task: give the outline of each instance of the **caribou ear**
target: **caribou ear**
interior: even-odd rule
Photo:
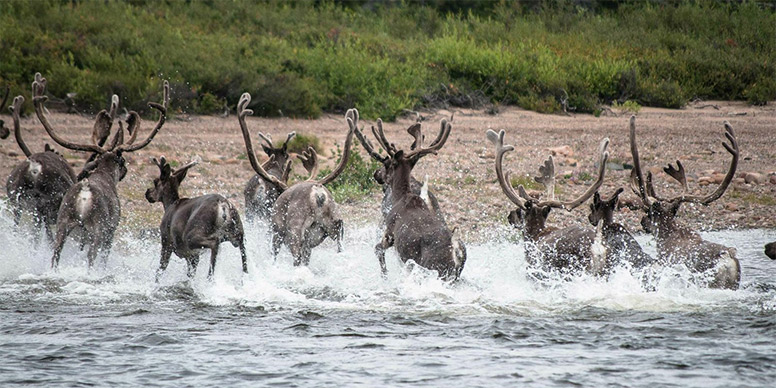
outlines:
[[[162,179],[166,179],[170,177],[171,173],[171,166],[163,161],[161,162],[163,163],[161,166],[161,177]]]
[[[601,197],[598,191],[597,190],[594,194],[593,201],[593,205],[594,207],[598,205],[601,201]]]
[[[273,149],[262,144],[262,148],[265,154],[269,156],[272,156],[273,152]]]
[[[542,209],[542,213],[544,218],[548,217],[549,214],[552,208],[550,206],[546,206]]]

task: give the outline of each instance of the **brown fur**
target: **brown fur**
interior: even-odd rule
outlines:
[[[731,144],[723,143],[726,149],[733,157],[728,173],[718,188],[710,195],[703,197],[687,195],[687,184],[682,163],[677,161],[677,169],[670,165],[663,170],[683,185],[684,191],[681,195],[670,199],[660,197],[655,193],[650,172],[645,180],[642,174],[635,133],[635,117],[630,118],[630,138],[634,167],[632,174],[632,190],[642,199],[642,209],[646,213],[640,222],[645,231],[654,235],[659,257],[668,264],[683,264],[692,271],[698,273],[711,273],[712,279],[707,285],[713,288],[737,289],[740,282],[741,268],[734,249],[703,240],[698,233],[679,225],[675,221],[680,205],[685,202],[692,202],[707,205],[720,197],[731,182],[737,166],[739,154],[737,141],[730,125],[726,122],[726,136]]]
[[[220,195],[214,194],[200,196],[193,198],[180,198],[179,193],[179,186],[186,176],[188,170],[197,163],[191,163],[174,171],[162,156],[158,162],[155,158],[154,163],[160,168],[160,176],[153,181],[154,186],[146,191],[145,196],[150,203],[161,202],[165,211],[160,226],[160,231],[162,250],[159,269],[157,271],[156,280],[166,270],[172,253],[186,260],[188,267],[188,276],[192,277],[196,272],[202,248],[210,249],[211,257],[208,278],[212,279],[220,244],[227,241],[240,250],[243,272],[247,273],[247,258],[244,243],[244,232],[239,214],[227,199]]]

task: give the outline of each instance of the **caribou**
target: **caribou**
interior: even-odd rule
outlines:
[[[683,264],[692,272],[707,275],[709,280],[701,282],[711,288],[737,289],[740,283],[741,269],[735,249],[703,240],[698,233],[676,223],[677,212],[683,203],[693,203],[708,205],[721,197],[733,180],[739,159],[739,148],[733,129],[728,122],[724,122],[725,136],[731,144],[722,142],[723,146],[733,156],[726,177],[713,192],[705,196],[696,196],[688,194],[688,186],[684,168],[681,161],[677,160],[677,166],[669,165],[663,169],[667,174],[682,185],[682,194],[669,198],[657,194],[654,189],[652,173],[648,171],[646,180],[642,172],[636,138],[635,115],[630,120],[630,144],[634,167],[631,173],[631,190],[641,199],[641,208],[646,214],[641,220],[641,225],[647,233],[654,234],[658,255],[669,264]]]
[[[773,260],[776,260],[776,242],[772,242],[765,245],[764,252],[766,256]]]
[[[57,214],[66,191],[77,181],[85,176],[85,172],[76,175],[71,167],[62,156],[47,144],[44,147],[44,152],[33,154],[28,147],[22,137],[20,125],[19,113],[24,100],[23,96],[17,96],[11,106],[14,122],[14,133],[17,144],[27,158],[14,169],[8,179],[6,185],[9,200],[13,208],[15,223],[19,224],[23,212],[31,214],[37,230],[44,226],[49,241],[53,240],[51,232],[51,225],[56,224]],[[110,110],[102,110],[97,114],[92,134],[93,141],[102,146],[108,138],[118,107],[118,96],[113,95]],[[43,79],[40,73],[35,73],[35,81],[44,87]],[[87,161],[87,165],[94,160],[97,154],[92,154]]]
[[[248,182],[244,190],[245,207],[246,219],[250,222],[255,219],[268,220],[271,216],[274,205],[280,193],[275,185],[256,174]],[[264,152],[270,158],[261,166],[267,173],[281,180],[282,182],[287,183],[291,169],[291,162],[288,151],[288,145],[291,140],[296,134],[295,132],[289,133],[284,143],[279,147],[274,146],[270,136],[259,132],[258,135],[266,144],[261,145]]]
[[[639,244],[627,229],[622,225],[613,221],[614,211],[618,208],[619,200],[619,195],[625,190],[619,187],[609,198],[603,199],[597,191],[593,197],[593,201],[590,205],[591,212],[588,217],[591,224],[601,231],[600,241],[605,250],[607,271],[614,265],[623,262],[627,262],[635,269],[642,269],[655,262],[649,255],[645,253]]]
[[[208,279],[212,279],[220,244],[227,241],[240,250],[243,272],[247,274],[247,261],[242,222],[236,209],[223,195],[211,194],[190,198],[181,198],[179,194],[179,186],[186,176],[189,169],[195,166],[197,162],[192,162],[174,170],[163,155],[158,161],[155,157],[152,162],[159,168],[159,177],[153,180],[153,187],[148,189],[144,195],[150,203],[162,202],[164,209],[164,215],[161,221],[160,230],[162,248],[159,268],[156,274],[156,282],[167,267],[172,253],[186,260],[188,269],[187,275],[192,278],[196,272],[201,252],[205,248],[210,249],[211,256]]]
[[[516,193],[511,184],[508,173],[503,172],[503,160],[506,153],[515,150],[513,145],[504,145],[505,131],[496,132],[489,129],[485,135],[496,147],[495,167],[496,175],[503,192],[518,208],[509,212],[508,219],[509,223],[522,232],[525,243],[526,258],[530,265],[540,265],[546,269],[568,272],[583,270],[595,275],[605,275],[606,268],[610,266],[606,261],[606,255],[593,249],[597,231],[579,226],[560,228],[546,225],[547,218],[553,208],[571,211],[592,197],[603,183],[608,155],[607,149],[609,142],[608,138],[603,139],[599,147],[598,173],[596,181],[581,196],[565,202],[554,199],[555,181],[554,162],[551,155],[540,168],[541,176],[534,179],[544,184],[549,199],[543,200],[528,195],[521,184]]]
[[[160,116],[155,126],[144,141],[135,144],[140,128],[140,117],[135,111],[130,112],[126,121],[129,138],[125,143],[123,123],[119,121],[119,127],[108,147],[100,146],[97,138],[93,135],[91,144],[79,144],[63,139],[53,128],[46,117],[44,104],[47,99],[43,94],[46,84],[46,79],[41,77],[33,83],[33,101],[37,116],[44,128],[52,139],[61,146],[70,150],[90,152],[95,155],[85,166],[82,173],[83,179],[69,188],[63,199],[57,215],[57,229],[54,252],[51,261],[52,268],[57,268],[62,250],[67,237],[75,229],[83,229],[82,244],[90,245],[87,253],[89,269],[93,266],[94,261],[98,254],[106,260],[112,246],[114,234],[119,222],[120,214],[120,202],[116,186],[127,174],[126,161],[122,155],[147,147],[162,127],[166,119],[167,106],[169,98],[169,83],[164,81],[163,100],[161,104],[150,102],[148,106],[159,111]]]
[[[24,161],[20,162],[12,171],[6,182],[6,188],[10,204],[13,210],[15,225],[19,225],[23,214],[31,215],[36,232],[44,228],[49,241],[53,240],[51,226],[56,223],[57,213],[65,193],[76,182],[76,176],[72,168],[63,157],[46,144],[43,152],[32,153],[22,138],[19,113],[24,102],[24,97],[16,96],[11,107],[15,138],[19,147],[26,157]],[[37,232],[35,237],[37,241]]]
[[[271,220],[272,248],[273,257],[277,256],[282,245],[286,245],[294,258],[294,266],[308,265],[312,249],[320,244],[328,237],[336,241],[338,245],[338,251],[342,251],[343,223],[337,212],[337,206],[331,194],[325,185],[335,180],[344,170],[351,151],[352,140],[358,117],[356,109],[347,110],[346,119],[349,129],[341,159],[334,169],[322,179],[316,179],[318,167],[316,151],[311,147],[299,157],[309,174],[308,179],[291,185],[268,173],[258,161],[253,148],[245,117],[254,113],[247,107],[251,100],[250,93],[244,93],[238,103],[237,115],[246,148],[248,159],[253,170],[263,179],[273,185],[280,193],[275,204]]]
[[[390,183],[392,178],[390,174],[393,170],[389,168],[391,163],[391,158],[388,156],[384,156],[375,150],[370,141],[366,138],[361,130],[356,131],[356,136],[362,146],[372,159],[380,163],[381,167],[374,171],[373,178],[382,188],[383,192],[383,198],[381,204],[381,211],[382,217],[379,228],[381,232],[385,230],[385,224],[393,204],[392,187]],[[421,196],[431,208],[432,212],[444,223],[445,219],[441,211],[437,198],[428,188],[427,179],[422,182],[410,175],[410,190],[413,194]],[[413,143],[410,149],[411,151],[415,150],[420,143],[422,134],[420,131],[421,123],[415,123],[406,130],[414,139]],[[378,118],[377,125],[381,133],[382,131],[382,121]]]
[[[397,148],[385,138],[381,119],[377,123],[377,128],[372,127],[372,132],[379,145],[388,155],[384,158],[376,153],[369,142],[358,128],[355,129],[358,137],[366,151],[374,158],[382,163],[381,176],[390,187],[390,192],[384,196],[390,201],[390,207],[383,206],[385,217],[385,228],[381,241],[374,247],[383,276],[387,275],[385,253],[388,248],[395,246],[400,259],[405,263],[411,260],[422,267],[436,271],[442,280],[451,281],[459,278],[466,262],[466,247],[456,234],[456,229],[449,230],[437,206],[430,205],[427,196],[427,189],[417,189],[418,182],[411,177],[412,171],[419,160],[426,155],[435,154],[445,145],[453,126],[443,118],[438,136],[428,147],[424,147],[420,124],[415,124],[407,130],[416,139],[409,153]]]
[[[9,137],[10,135],[10,131],[9,129],[5,127],[5,123],[4,120],[0,119],[0,139],[5,139]],[[0,102],[0,112],[2,112],[5,107],[10,91],[10,89],[7,85],[6,88],[2,102]]]

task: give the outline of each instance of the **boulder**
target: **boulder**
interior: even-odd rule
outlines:
[[[757,185],[766,183],[769,179],[764,175],[759,173],[751,172],[747,172],[744,177],[746,183],[749,184],[757,184]]]
[[[550,153],[550,154],[554,156],[571,157],[574,155],[574,151],[571,147],[567,145],[563,145],[563,146],[548,148],[547,149]]]

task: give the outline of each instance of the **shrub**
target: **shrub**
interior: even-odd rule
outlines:
[[[776,100],[776,75],[769,77],[763,77],[746,89],[743,93],[748,102],[753,105],[766,105],[768,102]]]
[[[360,145],[355,141],[348,161],[342,174],[336,179],[332,183],[328,184],[328,188],[331,192],[337,202],[350,202],[362,199],[373,191],[378,185],[373,177],[374,171],[383,166],[380,163],[370,158],[365,159],[359,151]],[[319,177],[323,177],[332,171],[329,167],[319,172]],[[337,146],[336,153],[337,161],[342,155],[341,149]]]
[[[288,152],[301,154],[304,151],[308,149],[308,147],[313,147],[319,154],[322,150],[319,138],[314,135],[305,134],[297,133],[295,137],[288,143]],[[275,147],[279,147],[285,139],[278,141],[275,145]]]

